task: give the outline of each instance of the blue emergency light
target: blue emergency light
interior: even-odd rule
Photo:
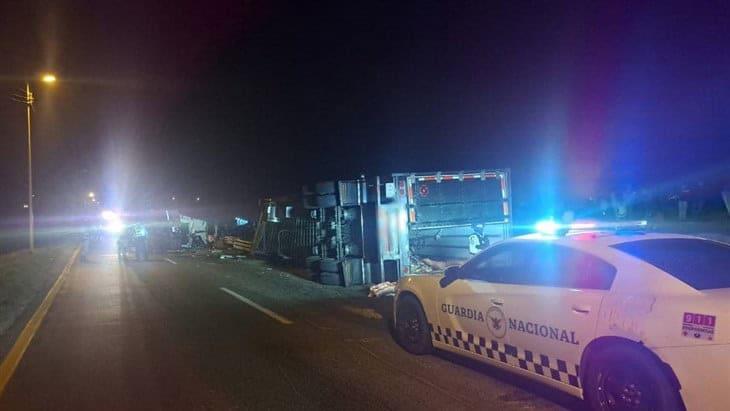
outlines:
[[[543,220],[536,223],[535,227],[536,231],[542,234],[549,235],[555,235],[560,228],[562,226],[553,220],[551,219],[549,220]]]
[[[559,223],[551,219],[539,221],[535,225],[535,229],[538,233],[551,236],[567,234],[569,232],[592,231],[597,231],[634,232],[644,230],[648,223],[646,220],[609,222],[611,221],[601,222],[599,221],[577,222],[565,224]]]

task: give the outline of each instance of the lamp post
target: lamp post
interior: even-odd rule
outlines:
[[[26,82],[25,90],[23,95],[14,95],[13,99],[26,105],[27,121],[27,143],[28,165],[28,201],[29,223],[29,247],[31,254],[34,250],[34,224],[33,201],[32,172],[32,144],[31,121],[31,114],[34,98],[30,88],[30,83]],[[44,74],[41,78],[42,82],[49,84],[55,83],[56,77],[52,74]]]

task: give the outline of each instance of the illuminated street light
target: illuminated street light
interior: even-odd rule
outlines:
[[[27,123],[27,143],[28,165],[28,201],[29,223],[29,244],[30,252],[34,252],[34,225],[33,202],[32,171],[32,150],[31,117],[31,111],[34,100],[33,94],[30,88],[30,83],[26,81],[26,86],[23,94],[12,95],[13,100],[26,105]],[[50,84],[56,82],[56,76],[47,72],[40,79],[43,83]]]
[[[95,194],[94,192],[90,192],[89,191],[88,196],[90,199],[94,199],[95,198]]]
[[[57,80],[55,75],[50,73],[47,73],[43,75],[41,79],[44,83],[48,83],[49,84],[57,82],[55,81]]]

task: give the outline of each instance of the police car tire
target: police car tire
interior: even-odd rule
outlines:
[[[684,410],[678,390],[674,386],[664,371],[656,358],[636,347],[626,344],[604,348],[592,355],[586,371],[584,394],[589,409],[596,410],[607,410],[612,409],[602,402],[601,395],[602,388],[600,382],[603,377],[622,368],[628,375],[637,376],[644,381],[644,395],[639,397],[644,399],[653,397],[655,406],[651,409],[673,411]],[[649,393],[645,392],[648,387]]]
[[[406,295],[399,299],[397,308],[396,319],[396,335],[398,342],[407,352],[417,355],[423,355],[431,353],[433,349],[429,327],[425,314],[419,301],[414,296]],[[408,336],[407,323],[417,318],[419,329],[417,335]]]

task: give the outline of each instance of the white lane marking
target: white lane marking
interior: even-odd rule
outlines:
[[[331,327],[327,327],[321,326],[313,322],[306,319],[303,319],[306,323],[320,330],[325,331],[337,330],[337,328]]]
[[[224,287],[220,287],[220,290],[223,291],[237,299],[245,303],[263,313],[283,324],[288,325],[294,324],[293,322],[286,318],[281,316],[266,308],[261,306],[253,301],[239,294]]]
[[[165,261],[170,263],[174,265],[175,265],[178,263],[168,258],[164,258]]]

